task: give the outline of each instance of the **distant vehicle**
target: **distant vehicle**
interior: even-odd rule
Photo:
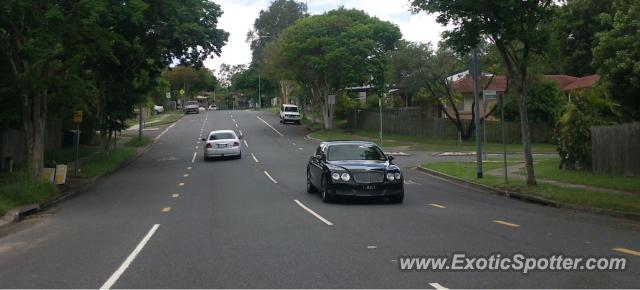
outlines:
[[[185,103],[184,110],[185,114],[194,113],[199,114],[199,106],[197,101],[188,101]]]
[[[319,190],[323,201],[328,203],[337,196],[386,197],[393,203],[401,203],[404,198],[404,187],[403,176],[400,168],[392,163],[393,156],[387,157],[375,143],[360,141],[332,141],[321,143],[317,149],[315,155],[309,159],[306,176],[307,192],[312,193]]]
[[[155,105],[154,106],[154,110],[155,114],[159,114],[163,113],[165,109],[164,108],[163,106]]]
[[[300,115],[298,108],[296,105],[287,104],[283,104],[280,109],[280,121],[281,123],[292,122],[298,124],[301,122]]]
[[[216,105],[214,103],[212,106],[211,104],[208,108],[209,111],[214,111],[218,109]]]
[[[240,160],[242,152],[241,151],[240,140],[242,136],[238,137],[233,130],[216,130],[209,133],[208,137],[201,140],[205,142],[204,151],[204,157],[205,161],[215,157],[220,157],[233,156]]]

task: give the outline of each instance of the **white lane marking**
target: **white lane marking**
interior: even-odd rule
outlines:
[[[243,136],[243,134],[242,130],[239,130],[240,135]]]
[[[244,143],[247,148],[249,148],[249,145],[248,145],[246,140],[243,140]]]
[[[110,289],[120,277],[126,270],[136,257],[139,254],[146,244],[154,234],[160,225],[155,223],[146,235],[140,242],[133,251],[120,266],[111,276],[99,289]]]
[[[234,118],[233,120],[234,124],[236,121]]]
[[[332,223],[315,212],[306,206],[296,199],[294,201],[301,207],[308,212],[321,221],[330,226],[333,226],[333,223]]]
[[[196,156],[197,154],[197,150],[196,153],[195,151],[192,159],[192,163],[195,163]]]
[[[258,159],[256,157],[252,152],[251,155],[252,157],[256,163],[259,163]]]
[[[255,116],[264,123],[278,134],[283,137],[285,136],[277,130],[264,120],[258,116]]]
[[[235,126],[238,128],[239,128],[238,124],[236,122]]]
[[[195,146],[196,151],[198,148],[199,150],[199,146]]]
[[[303,148],[301,147],[297,148],[300,150],[303,150]]]
[[[433,282],[428,284],[435,289],[446,290],[447,290],[449,289],[445,287],[438,283]]]
[[[164,130],[157,136],[155,138],[156,141],[162,136],[169,130],[174,127],[177,123],[178,122],[174,123],[168,127]]]
[[[296,143],[292,143],[293,146],[297,146]]]
[[[264,171],[265,175],[274,183],[277,184],[278,182],[266,171]]]

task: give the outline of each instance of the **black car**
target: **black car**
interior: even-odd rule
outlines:
[[[387,157],[375,143],[359,141],[333,141],[321,143],[317,149],[315,155],[310,158],[307,167],[307,192],[311,193],[320,190],[323,201],[328,202],[337,196],[385,197],[394,203],[401,203],[404,198],[404,187],[403,176],[399,167],[392,163],[393,156]]]

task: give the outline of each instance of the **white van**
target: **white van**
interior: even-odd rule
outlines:
[[[295,105],[287,104],[283,104],[280,109],[280,122],[284,124],[284,123],[291,122],[298,124],[302,123],[301,122],[301,117],[297,106]]]

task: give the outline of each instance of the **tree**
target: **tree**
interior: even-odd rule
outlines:
[[[529,121],[533,123],[545,123],[554,126],[559,116],[560,112],[563,108],[563,104],[567,103],[567,98],[556,82],[542,79],[537,79],[531,83],[529,90],[529,98],[527,98],[527,105]],[[520,117],[516,97],[508,94],[505,99],[505,111],[504,115],[505,121],[520,122]],[[501,115],[500,108],[496,108],[493,115],[499,118]]]
[[[263,95],[275,92],[277,85],[276,81],[272,79],[263,77],[259,82],[258,77],[258,72],[256,66],[250,66],[250,67],[235,74],[231,79],[231,89],[236,92],[239,92],[249,97],[253,101],[257,103],[260,98],[258,96],[258,87],[260,87],[260,91]],[[262,103],[268,102],[268,98],[262,98]]]
[[[517,97],[521,121],[522,141],[524,149],[526,180],[528,185],[536,185],[531,148],[531,140],[529,130],[529,121],[527,113],[527,102],[529,71],[529,65],[533,54],[543,55],[548,41],[549,34],[548,27],[542,24],[549,19],[554,4],[554,0],[526,0],[478,1],[456,0],[412,0],[412,6],[415,11],[426,11],[432,13],[439,13],[436,20],[443,25],[453,25],[452,29],[443,34],[448,44],[462,52],[468,52],[473,49],[479,47],[483,38],[488,37],[496,46],[508,73],[509,89],[514,89]]]
[[[252,64],[258,63],[261,57],[263,48],[269,43],[275,41],[282,31],[300,19],[308,16],[308,7],[306,3],[302,2],[297,2],[293,0],[274,0],[266,10],[261,10],[253,25],[253,29],[247,33],[247,41],[250,42],[250,47],[252,51]]]
[[[287,71],[295,81],[308,87],[314,102],[321,106],[325,129],[333,129],[333,107],[328,104],[329,95],[339,95],[344,88],[353,85],[371,84],[380,89],[384,90],[384,71],[386,64],[386,51],[394,48],[397,41],[401,38],[401,34],[397,26],[370,16],[360,10],[350,10],[342,8],[319,15],[311,16],[300,20],[283,31],[277,43],[276,53],[270,60],[272,66],[281,70]]]
[[[593,57],[591,52],[597,43],[596,33],[611,30],[611,23],[603,22],[599,20],[602,13],[611,13],[617,1],[605,0],[568,0],[567,3],[559,8],[558,15],[555,19],[555,27],[557,39],[560,43],[563,65],[567,74],[577,76],[581,76],[590,75],[596,73],[596,69],[591,63]]]
[[[233,76],[239,73],[247,68],[244,64],[235,65],[231,65],[223,63],[220,66],[217,77],[220,87],[225,88],[230,88],[232,84],[232,80]]]
[[[162,73],[162,77],[170,84],[170,90],[173,92],[177,92],[182,89],[184,89],[192,92],[209,91],[214,91],[217,87],[218,83],[216,78],[213,74],[213,72],[208,69],[203,67],[197,68],[190,66],[176,66],[176,67],[167,69]]]
[[[610,91],[613,97],[621,106],[621,112],[625,120],[640,120],[640,32],[640,21],[640,4],[636,1],[618,1],[618,8],[615,13],[603,14],[601,18],[604,23],[611,25],[612,29],[597,34],[597,45],[593,49],[593,64],[602,76],[606,86]]]

